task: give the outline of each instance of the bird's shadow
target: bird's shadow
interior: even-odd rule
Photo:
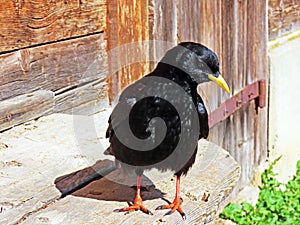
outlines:
[[[134,178],[137,176],[126,177],[120,170],[113,167],[113,162],[109,160],[97,161],[93,166],[92,166],[56,178],[54,182],[57,189],[62,193],[62,197],[69,195],[100,200],[109,201],[131,202],[134,200],[136,188]],[[141,185],[141,193],[143,200],[150,200],[164,197],[164,193],[157,189],[149,178],[143,175]]]

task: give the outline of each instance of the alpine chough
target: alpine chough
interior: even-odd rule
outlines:
[[[129,206],[115,211],[124,212],[140,210],[148,214],[152,214],[143,204],[140,192],[140,181],[144,170],[155,168],[162,171],[173,170],[176,177],[176,194],[173,202],[167,205],[157,207],[157,209],[172,209],[166,214],[170,214],[177,210],[185,220],[185,214],[181,207],[182,200],[180,196],[180,178],[188,172],[195,160],[197,149],[197,141],[202,138],[207,138],[209,132],[208,119],[208,114],[202,99],[197,92],[197,86],[201,83],[213,81],[223,88],[226,92],[230,93],[229,87],[219,72],[219,61],[217,56],[214,52],[203,45],[191,42],[183,42],[169,50],[151,73],[138,80],[123,90],[118,102],[110,116],[106,136],[111,143],[107,151],[119,161],[122,167],[131,167],[137,176],[137,185],[135,201]]]

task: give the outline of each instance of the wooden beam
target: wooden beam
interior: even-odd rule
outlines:
[[[6,99],[41,89],[56,91],[63,89],[67,89],[72,87],[99,79],[104,79],[107,74],[106,45],[105,35],[103,33],[75,39],[59,42],[33,48],[24,49],[14,52],[0,55],[0,100]]]
[[[106,26],[106,0],[97,0],[93,1],[89,0],[71,0],[65,1],[61,0],[55,1],[40,0],[32,1],[28,0],[18,1],[9,0],[1,3],[0,8],[0,52],[4,52],[35,45],[71,38],[104,31]]]
[[[56,94],[54,98],[55,103],[53,111],[55,113],[62,113],[60,112],[79,115],[90,115],[100,111],[104,108],[108,107],[107,84],[104,80],[100,79],[82,86],[79,86],[65,92]]]
[[[42,90],[34,92],[28,94],[22,95],[17,97],[0,102],[0,131],[11,127],[17,125],[44,115],[51,114],[53,109],[54,103],[54,93],[50,91]]]
[[[0,131],[10,128],[16,125],[22,124],[30,120],[36,119],[42,116],[53,113],[66,113],[76,115],[91,115],[100,111],[107,107],[108,107],[107,84],[103,80],[99,80],[65,91],[61,93],[57,93],[50,91],[42,90],[14,97],[0,102]]]
[[[114,165],[110,157],[102,154],[105,149],[104,140],[106,125],[103,121],[108,119],[110,111],[105,111],[91,117],[80,116],[84,121],[89,120],[96,121],[95,131],[88,126],[74,127],[74,116],[63,114],[53,114],[31,122],[26,125],[16,127],[0,134],[0,140],[7,147],[0,150],[0,170],[5,174],[0,183],[1,193],[0,208],[2,208],[1,217],[3,223],[8,224],[40,224],[44,223],[56,224],[152,224],[156,222],[166,224],[179,224],[183,221],[177,212],[169,216],[164,216],[166,211],[153,211],[157,206],[166,203],[160,198],[165,192],[165,197],[172,201],[175,191],[175,181],[172,173],[168,172],[148,171],[142,179],[142,194],[145,198],[145,205],[154,212],[153,217],[137,211],[126,216],[122,213],[114,213],[113,210],[127,205],[126,200],[131,201],[134,197],[134,189],[130,187],[135,185],[137,176],[133,173],[128,174],[118,169],[109,174],[104,178],[94,181],[80,190],[64,198],[58,198],[67,186],[80,183],[83,179],[88,178],[96,172]],[[206,224],[217,216],[220,209],[220,204],[224,203],[236,184],[240,174],[240,167],[226,151],[213,143],[202,140],[199,143],[199,153],[196,161],[186,177],[182,177],[181,188],[181,196],[183,200],[183,208],[187,215],[186,224]],[[75,130],[83,133],[79,136],[74,135]],[[204,193],[209,194],[209,198],[202,198]],[[96,160],[105,160],[100,163]],[[123,185],[120,181],[124,181]]]

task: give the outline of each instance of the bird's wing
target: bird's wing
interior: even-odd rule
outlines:
[[[199,139],[204,138],[206,139],[208,136],[209,132],[208,115],[208,114],[202,99],[200,95],[198,93],[197,100],[197,108],[199,119],[200,130]]]
[[[137,101],[136,96],[139,96],[139,92],[141,92],[145,89],[145,85],[138,81],[136,81],[136,82],[129,86],[125,89],[123,91],[119,98],[119,100],[117,104],[111,114],[108,121],[108,127],[106,131],[106,138],[109,138],[110,143],[112,139],[112,138],[115,134],[115,129],[118,129],[122,122],[130,120],[129,119],[129,113],[133,106]],[[107,154],[115,155],[111,146],[104,152]]]

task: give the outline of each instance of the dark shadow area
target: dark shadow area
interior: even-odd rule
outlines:
[[[119,178],[113,179],[114,172],[117,172],[113,162],[109,160],[100,160],[102,161],[97,161],[94,165],[72,173],[58,177],[54,182],[57,189],[62,193],[61,198],[69,195],[108,201],[119,201],[130,202],[134,200],[136,186],[130,186],[126,185],[113,181]],[[143,200],[148,200],[160,198],[163,198],[164,194],[160,190],[156,189],[152,181],[148,178],[144,176],[144,180],[146,180],[147,185],[142,185],[141,189],[141,193]],[[105,177],[109,174],[109,178]]]

